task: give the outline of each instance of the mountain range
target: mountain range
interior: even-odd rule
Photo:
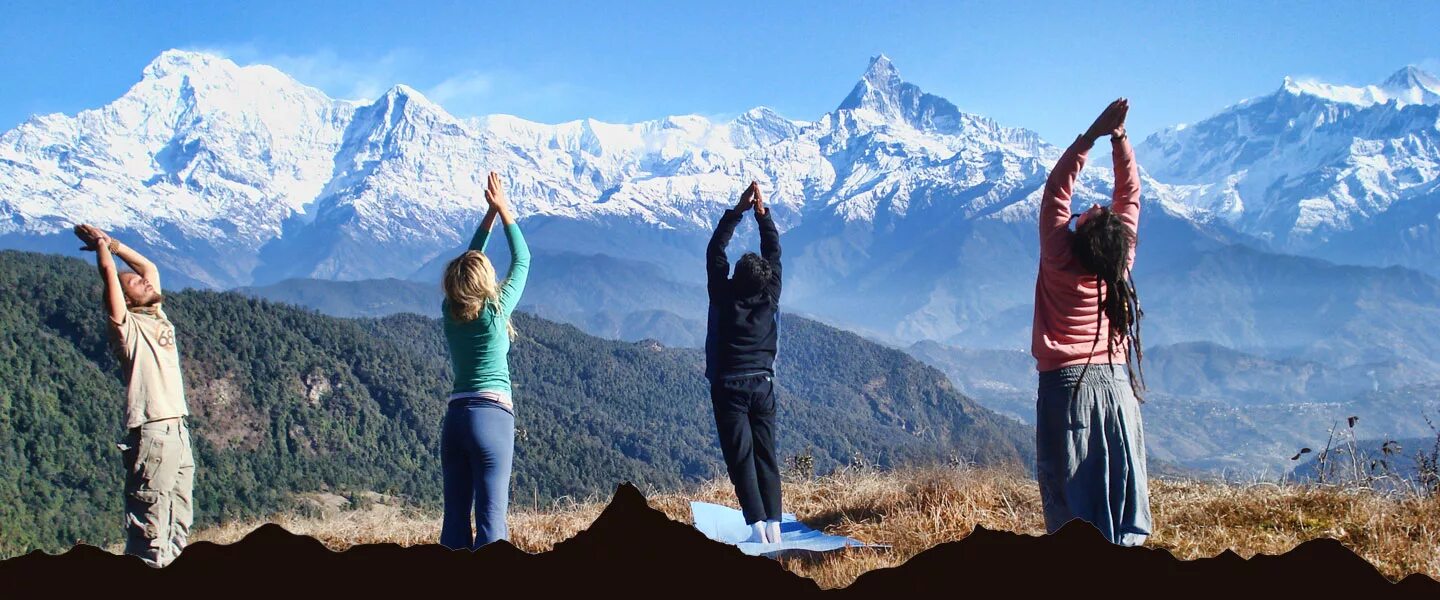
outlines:
[[[502,114],[461,120],[403,84],[372,101],[335,100],[267,65],[241,66],[211,54],[168,50],[144,69],[139,82],[114,103],[73,116],[38,115],[0,137],[0,246],[74,252],[65,230],[74,222],[93,222],[151,252],[185,284],[216,288],[269,284],[290,278],[430,280],[463,243],[483,210],[479,184],[488,170],[501,172],[537,250],[651,263],[660,287],[698,283],[702,240],[744,180],[761,180],[787,238],[790,307],[882,338],[1011,348],[1023,341],[1011,327],[996,330],[994,317],[1025,312],[1035,257],[1033,226],[1041,182],[1061,149],[1028,130],[998,124],[906,82],[886,56],[877,57],[836,109],[811,121],[791,120],[761,106],[722,124],[692,115],[621,125],[585,120],[549,126]],[[1243,242],[1269,252],[1308,254],[1344,263],[1404,265],[1436,275],[1429,226],[1440,207],[1432,201],[1438,172],[1436,78],[1409,66],[1377,86],[1358,88],[1288,80],[1275,93],[1239,103],[1198,124],[1159,131],[1136,148],[1145,172],[1142,268],[1202,249]],[[1082,175],[1076,202],[1103,201],[1110,183],[1107,165],[1095,164]],[[659,301],[635,310],[668,309]]]
[[[1379,85],[1355,87],[1286,78],[1280,89],[1269,95],[1248,99],[1194,125],[1172,127],[1149,136],[1137,149],[1138,158],[1152,176],[1169,184],[1170,203],[1198,222],[1219,223],[1264,241],[1267,246],[1282,252],[1311,254],[1349,263],[1410,266],[1436,275],[1434,219],[1440,172],[1440,79],[1413,66],[1400,70]]]

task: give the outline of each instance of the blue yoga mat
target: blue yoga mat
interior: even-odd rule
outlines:
[[[692,501],[691,508],[695,527],[710,539],[736,546],[747,555],[773,556],[790,551],[826,552],[851,547],[886,547],[861,542],[852,538],[827,534],[811,529],[797,520],[793,514],[784,513],[781,522],[781,543],[750,543],[742,542],[751,535],[751,527],[746,524],[743,514],[740,510],[720,505]]]

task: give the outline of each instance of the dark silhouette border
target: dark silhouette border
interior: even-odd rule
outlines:
[[[57,556],[38,551],[0,562],[0,596],[17,598],[117,594],[205,597],[291,597],[305,593],[337,598],[390,596],[403,597],[440,592],[487,596],[503,592],[517,598],[618,595],[630,597],[864,597],[962,597],[982,594],[1008,598],[1122,596],[1237,598],[1272,597],[1440,598],[1440,583],[1420,573],[1393,584],[1363,559],[1333,539],[1313,539],[1280,556],[1259,555],[1247,560],[1229,551],[1212,558],[1185,561],[1161,549],[1119,547],[1109,544],[1094,527],[1076,520],[1054,535],[1039,537],[978,528],[963,540],[941,544],[917,555],[901,566],[867,572],[845,589],[822,591],[814,581],[787,571],[775,560],[746,556],[733,547],[709,540],[688,524],[676,522],[649,506],[637,487],[621,484],[609,505],[588,529],[540,554],[529,554],[502,540],[474,552],[452,551],[435,544],[404,548],[395,544],[361,545],[334,553],[312,537],[292,534],[275,524],[266,524],[232,545],[196,542],[166,569],[148,568],[137,558],[112,554],[84,544]]]

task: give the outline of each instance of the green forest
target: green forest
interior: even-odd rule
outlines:
[[[187,290],[168,294],[165,306],[177,329],[197,462],[197,526],[294,508],[295,493],[325,490],[343,494],[368,490],[394,495],[423,507],[439,506],[438,434],[451,374],[438,321],[410,314],[377,319],[345,319],[232,293]],[[103,545],[120,539],[122,476],[117,440],[121,437],[122,383],[105,335],[100,282],[92,265],[69,257],[0,251],[0,558],[39,549],[57,551],[79,542]],[[544,504],[558,497],[609,493],[621,480],[670,489],[723,474],[699,351],[599,339],[567,326],[518,313],[514,322],[519,335],[510,355],[518,431],[512,503]],[[1028,465],[1034,461],[1031,430],[981,408],[955,390],[944,375],[900,352],[818,323],[786,315],[777,367],[781,456],[810,455],[819,474],[860,459],[882,467],[957,460]]]

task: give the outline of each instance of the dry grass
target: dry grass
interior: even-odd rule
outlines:
[[[1395,498],[1367,492],[1315,486],[1233,485],[1204,482],[1153,480],[1152,503],[1157,529],[1148,545],[1164,548],[1184,559],[1211,557],[1229,548],[1244,556],[1284,553],[1303,541],[1323,536],[1339,539],[1395,581],[1417,571],[1440,579],[1440,498]],[[785,508],[820,530],[893,546],[890,550],[849,550],[819,561],[787,560],[784,566],[829,588],[847,585],[866,570],[897,565],[936,544],[963,538],[977,526],[1033,534],[1044,533],[1036,484],[1025,476],[996,470],[959,468],[885,473],[846,473],[809,482],[787,482],[784,488]],[[391,506],[378,505],[321,519],[283,515],[271,520],[294,532],[313,536],[335,550],[363,543],[391,542],[410,545],[434,542],[439,530],[439,518]],[[563,502],[543,511],[519,510],[510,516],[511,539],[521,549],[540,553],[588,526],[605,506],[603,497],[580,502]],[[711,482],[685,493],[648,493],[650,504],[676,520],[688,523],[691,499],[736,505],[727,482]],[[232,523],[198,532],[196,540],[235,542],[259,523]]]

